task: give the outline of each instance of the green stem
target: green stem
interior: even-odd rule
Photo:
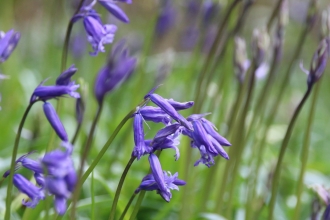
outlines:
[[[110,213],[109,220],[114,220],[115,216],[116,209],[117,205],[121,190],[127,174],[132,164],[136,158],[137,157],[132,156],[128,162],[123,172],[118,185],[113,202]]]
[[[298,181],[297,191],[296,194],[297,202],[293,219],[299,219],[300,212],[301,206],[301,195],[303,190],[304,180],[304,176],[306,169],[308,159],[311,131],[312,126],[315,113],[315,110],[321,83],[319,82],[316,86],[313,96],[312,102],[308,119],[308,122],[305,133],[303,145],[301,152],[301,167],[299,176]]]
[[[224,18],[219,25],[219,28],[217,34],[213,43],[211,47],[211,49],[206,59],[206,61],[198,77],[195,95],[195,99],[194,111],[198,112],[201,108],[200,96],[201,97],[203,97],[200,91],[201,91],[202,86],[206,84],[205,83],[204,79],[207,74],[208,67],[209,67],[215,54],[216,54],[217,46],[220,42],[221,38],[224,28],[227,24],[231,13],[240,0],[234,0],[229,6],[224,17]]]
[[[275,8],[272,12],[272,14],[267,23],[267,31],[269,34],[272,25],[274,21],[274,20],[279,12],[281,7],[281,5],[283,1],[284,0],[278,0],[277,4]]]
[[[77,139],[79,133],[81,129],[82,123],[78,123],[76,128],[75,133],[71,141],[71,144],[74,145]]]
[[[95,194],[94,179],[94,172],[92,172],[91,183],[91,220],[95,220],[95,197],[94,192]]]
[[[26,119],[30,110],[35,102],[37,102],[38,101],[34,101],[29,104],[24,113],[18,128],[12,153],[12,157],[11,161],[9,178],[8,183],[7,194],[6,201],[5,220],[10,220],[11,206],[11,200],[12,200],[11,196],[13,185],[13,177],[15,169],[15,166],[18,149],[20,139],[22,130]]]
[[[69,43],[72,30],[73,26],[74,23],[73,23],[72,19],[70,19],[66,32],[66,34],[64,43],[62,52],[61,67],[61,71],[59,72],[63,72],[66,68],[67,59],[69,47]],[[78,14],[85,0],[80,0],[80,2],[74,14],[74,16]]]
[[[131,197],[124,210],[119,219],[119,220],[123,220],[128,210],[131,205],[131,203],[132,203],[134,199],[137,194],[137,193],[134,192]]]
[[[297,107],[295,111],[288,127],[284,138],[280,149],[280,153],[278,159],[275,170],[271,185],[272,189],[271,197],[269,207],[269,214],[268,219],[271,220],[273,219],[273,215],[276,201],[277,193],[279,186],[279,182],[281,170],[281,167],[288,144],[289,141],[292,133],[295,122],[303,106],[310,94],[312,90],[312,86],[309,86],[307,90],[301,101]]]
[[[116,128],[114,132],[110,137],[92,163],[87,170],[86,170],[81,179],[81,183],[79,184],[83,184],[86,180],[87,178],[102,158],[105,153],[117,135],[121,129],[130,118],[131,118],[132,114],[134,114],[136,110],[136,108],[134,108],[124,117],[120,123]],[[145,105],[149,100],[143,100],[138,106],[140,107]]]
[[[138,212],[144,198],[146,191],[142,190],[139,194],[139,196],[134,208],[134,209],[131,215],[129,220],[135,220],[136,218],[136,216]]]
[[[229,195],[229,197],[227,205],[227,213],[228,219],[231,219],[231,209],[233,196],[233,192],[235,188],[235,183],[237,179],[238,173],[238,169],[242,160],[241,158],[244,151],[245,144],[244,139],[244,138],[239,138],[238,140],[238,144],[236,147],[237,154],[233,154],[232,162],[233,168],[232,176],[232,180],[230,184]],[[245,132],[246,120],[250,104],[251,104],[254,90],[255,78],[255,72],[257,68],[254,61],[251,65],[252,65],[252,75],[250,76],[249,83],[249,88],[247,96],[243,110],[240,116],[240,119],[235,127],[235,128],[239,128],[234,130],[238,133],[236,133],[236,136],[242,135],[242,137],[244,137]]]
[[[82,184],[80,184],[81,180],[81,175],[82,177],[84,167],[84,163],[86,160],[89,152],[92,145],[92,142],[96,126],[101,114],[103,107],[103,102],[101,102],[98,107],[98,109],[92,124],[87,141],[82,150],[80,161],[80,166],[78,174],[78,182],[75,190],[73,194],[72,206],[71,211],[71,219],[75,219],[75,216],[76,204],[79,198],[80,193]]]

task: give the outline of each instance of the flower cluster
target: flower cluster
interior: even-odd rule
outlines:
[[[128,23],[129,19],[123,10],[117,5],[117,1],[107,0],[93,0],[89,5],[82,7],[79,13],[72,17],[72,21],[73,23],[83,18],[83,22],[87,35],[88,41],[91,45],[94,51],[89,54],[92,56],[96,56],[100,52],[105,52],[103,44],[108,44],[113,42],[115,34],[117,30],[116,26],[112,24],[103,24],[100,16],[93,8],[97,1],[101,5],[115,17],[123,22]],[[133,3],[129,0],[123,0],[119,2],[124,2],[128,4]]]
[[[77,178],[71,157],[71,151],[67,149],[64,151],[61,149],[57,149],[44,155],[44,157],[37,160],[30,159],[27,154],[21,157],[16,161],[16,165],[20,165],[35,173],[34,174],[34,178],[37,185],[35,185],[23,176],[23,175],[15,173],[13,176],[13,183],[18,190],[29,197],[30,201],[25,201],[23,198],[22,204],[30,208],[34,208],[40,201],[45,199],[45,195],[49,194],[54,196],[55,210],[62,216],[66,211],[66,203],[74,189],[77,181]],[[8,171],[2,176],[6,177],[10,174]]]
[[[169,190],[174,189],[178,190],[178,185],[185,185],[184,181],[177,178],[178,174],[176,172],[173,176],[162,170],[158,157],[153,153],[157,150],[161,150],[171,148],[175,150],[175,160],[179,160],[180,152],[178,148],[179,142],[178,137],[182,134],[191,138],[191,147],[198,149],[202,157],[194,163],[195,166],[202,163],[209,167],[214,164],[214,157],[219,155],[228,160],[229,156],[225,151],[222,146],[231,146],[229,142],[215,131],[215,127],[211,122],[204,118],[208,114],[193,114],[186,118],[179,113],[180,110],[191,108],[195,102],[191,101],[182,103],[174,101],[173,99],[165,99],[159,95],[154,93],[154,89],[146,95],[145,99],[154,103],[158,107],[146,106],[138,108],[134,114],[134,120],[133,124],[134,134],[134,140],[135,146],[131,155],[139,159],[144,155],[149,154],[149,161],[152,173],[145,176],[136,191],[145,190],[156,190],[162,197],[165,201],[169,202],[172,196]],[[152,140],[145,140],[143,124],[143,120],[158,123],[162,123],[166,126],[158,131]]]
[[[72,66],[63,72],[56,80],[56,85],[50,86],[44,86],[42,83],[36,88],[31,97],[30,102],[43,101],[43,108],[45,115],[55,132],[62,141],[62,147],[66,150],[58,149],[45,154],[44,157],[38,160],[33,160],[28,157],[29,154],[23,156],[16,160],[16,171],[20,165],[34,172],[34,178],[37,184],[36,186],[20,174],[13,174],[13,183],[19,191],[27,195],[30,199],[30,201],[23,200],[22,204],[33,209],[39,202],[39,201],[45,199],[46,194],[54,195],[55,210],[62,216],[66,210],[66,204],[72,193],[76,184],[77,180],[76,172],[73,166],[73,162],[71,156],[73,148],[68,139],[68,136],[64,127],[52,104],[48,102],[49,99],[56,98],[67,95],[77,98],[81,96],[75,90],[80,86],[70,79],[77,70],[73,64]],[[2,177],[7,177],[10,172],[8,170]]]

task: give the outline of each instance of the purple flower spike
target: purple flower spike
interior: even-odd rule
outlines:
[[[62,140],[65,142],[69,141],[68,140],[68,137],[64,127],[59,118],[54,108],[49,102],[45,102],[43,106],[44,112],[49,122],[57,134],[60,138]]]
[[[16,47],[20,39],[20,33],[18,32],[14,32],[14,30],[11,30],[4,34],[0,32],[0,63],[2,63],[8,59],[8,58]]]
[[[166,101],[168,101],[170,105],[171,105],[176,109],[174,110],[180,111],[178,110],[183,110],[191,108],[194,104],[194,102],[192,101],[182,103],[174,101],[173,99],[169,99]]]
[[[72,65],[59,76],[56,81],[56,85],[62,85],[67,86],[71,84],[72,84],[71,79],[71,78],[75,73],[77,70],[77,69],[74,64]]]
[[[132,155],[136,157],[137,157],[138,161],[144,154],[150,153],[152,149],[150,146],[146,146],[145,143],[144,139],[143,120],[142,115],[138,113],[136,114],[135,114],[133,126],[134,132],[134,140],[135,146]]]
[[[45,86],[41,85],[36,88],[32,94],[30,102],[37,100],[37,99],[45,101],[49,99],[61,97],[65,95],[68,95],[74,98],[80,98],[80,96],[78,92],[74,92],[79,88],[79,85],[78,85],[70,84],[72,85],[64,86]]]
[[[95,83],[94,90],[94,94],[99,103],[102,102],[105,95],[113,90],[126,80],[133,72],[136,66],[137,59],[129,56],[127,48],[123,47],[121,40],[113,48],[112,53],[106,66],[101,69],[98,74]],[[115,50],[118,53],[114,53]]]
[[[160,122],[166,125],[167,125],[171,122],[171,118],[160,108],[159,107],[145,106],[139,110],[139,113],[143,116],[144,120],[149,121],[155,122],[156,123],[160,123]]]
[[[23,200],[22,199],[22,204],[28,207],[33,208],[38,204],[40,200],[44,200],[45,196],[44,192],[39,188],[34,185],[24,177],[22,175],[18,174],[14,174],[13,179],[13,183],[18,190],[26,195],[32,200],[27,202]]]
[[[118,19],[125,23],[129,23],[129,19],[123,10],[112,1],[106,0],[99,0],[98,2],[107,10]]]
[[[94,51],[90,53],[91,56],[95,56],[100,52],[105,52],[105,50],[103,44],[108,44],[113,42],[114,36],[117,29],[118,28],[114,25],[103,25],[100,21],[96,19],[92,16],[86,16],[83,21],[85,29],[88,35],[88,40],[90,44],[91,44]]]
[[[155,154],[150,154],[149,157],[149,161],[152,173],[156,183],[158,187],[158,191],[164,200],[168,202],[170,201],[172,195],[171,194],[169,189],[167,189],[167,188],[163,172],[161,165],[158,158]]]
[[[149,95],[149,97],[152,102],[158,106],[171,117],[185,127],[190,130],[194,130],[193,129],[191,125],[183,116],[179,114],[171,104],[159,95],[154,93]]]

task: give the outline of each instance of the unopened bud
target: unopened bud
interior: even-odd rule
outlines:
[[[317,82],[322,75],[325,69],[329,55],[329,46],[330,48],[329,42],[330,44],[329,39],[323,39],[320,43],[316,52],[315,52],[312,60],[308,78],[307,82],[308,86],[310,86]]]
[[[246,49],[246,45],[245,40],[239,37],[235,37],[235,44],[234,59],[234,63],[235,73],[240,83],[242,83],[244,79],[244,76],[248,68],[249,68],[250,62],[248,59]]]
[[[269,43],[269,36],[266,30],[264,29],[255,29],[253,32],[252,46],[253,54],[253,58],[257,67],[258,67],[265,61],[266,53],[267,49],[268,51]]]

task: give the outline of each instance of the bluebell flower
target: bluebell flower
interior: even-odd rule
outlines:
[[[216,132],[214,130],[214,125],[203,117],[207,114],[196,114],[188,117],[188,120],[192,122],[193,127],[193,131],[186,130],[186,129],[182,131],[183,134],[188,136],[192,139],[191,146],[195,148],[199,149],[201,155],[200,159],[196,161],[195,166],[202,162],[204,164],[208,167],[212,166],[214,163],[214,157],[219,155],[228,160],[229,156],[223,148],[222,146],[229,146],[231,145],[228,140],[227,140]]]
[[[152,142],[155,143],[160,143],[166,139],[164,138],[166,138],[171,135],[179,131],[181,127],[182,126],[178,123],[174,123],[174,124],[169,125],[162,129],[158,131],[154,138]]]
[[[58,214],[62,215],[66,212],[67,200],[71,196],[71,192],[68,189],[68,187],[66,181],[63,179],[51,177],[47,177],[46,180],[46,186],[49,192],[50,193],[54,195],[55,195],[55,209]]]
[[[94,95],[100,104],[103,100],[105,95],[113,90],[126,80],[133,72],[136,66],[136,58],[129,56],[129,52],[122,40],[118,42],[118,43],[114,45],[111,55],[106,66],[103,67],[99,72],[96,78],[94,89]]]
[[[56,81],[56,85],[50,86],[44,86],[43,84],[46,80],[43,81],[34,91],[31,97],[30,102],[37,101],[35,100],[40,100],[45,101],[49,99],[61,97],[67,95],[68,95],[75,98],[80,98],[80,96],[78,92],[75,91],[80,87],[73,81],[71,81],[71,76],[75,73],[77,69],[76,69],[73,64],[69,69],[65,70],[57,79]]]
[[[53,128],[62,141],[67,142],[68,142],[68,137],[64,127],[59,118],[54,108],[51,103],[47,102],[45,102],[43,106],[43,109],[46,117]]]
[[[143,118],[147,121],[151,121],[157,123],[162,123],[166,125],[168,125],[171,121],[171,119],[161,108],[157,107],[149,106],[145,106],[141,108],[140,107],[139,111]]]
[[[149,98],[152,102],[158,106],[166,113],[172,118],[188,129],[191,130],[193,130],[191,123],[186,120],[183,116],[179,114],[171,104],[165,99],[159,95],[154,93],[150,94],[149,94],[144,98]]]
[[[23,205],[34,208],[38,204],[39,200],[45,198],[45,191],[55,196],[55,210],[61,215],[65,214],[67,199],[70,199],[71,194],[74,190],[77,182],[77,177],[71,157],[72,150],[72,146],[68,146],[68,142],[63,144],[65,151],[58,149],[45,154],[43,158],[36,160],[31,159],[27,156],[32,153],[24,155],[17,159],[16,164],[20,164],[24,167],[34,172],[34,177],[37,183],[40,187],[36,186],[19,174],[14,174],[14,185],[23,193],[27,194],[31,199],[30,203],[23,201]],[[9,175],[9,171],[7,171],[4,176],[5,177]]]
[[[129,19],[125,13],[116,3],[116,1],[108,0],[98,0],[99,3],[108,11],[118,19],[123,22],[126,23],[130,22],[129,21]],[[125,2],[129,4],[132,2],[127,0],[126,1],[122,1],[120,2]]]
[[[56,85],[60,86],[61,85],[66,86],[74,84],[75,83],[71,81],[71,77],[76,73],[77,69],[74,64],[72,65],[66,70],[62,73],[60,75],[57,79],[56,81]]]
[[[153,154],[150,154],[149,158],[150,166],[151,166],[152,174],[149,174],[143,178],[141,183],[139,187],[136,189],[135,193],[137,193],[141,191],[142,190],[150,191],[157,190],[157,193],[160,194],[165,201],[169,202],[172,197],[170,190],[179,190],[178,186],[184,185],[187,183],[186,182],[177,178],[178,176],[178,172],[173,175],[162,170],[157,156]]]
[[[174,107],[175,110],[180,111],[178,110],[183,110],[191,108],[194,104],[194,102],[193,101],[183,102],[178,102],[172,99],[166,99],[167,102]]]
[[[13,177],[13,183],[18,190],[23,193],[27,195],[31,200],[32,201],[25,201],[23,198],[22,204],[28,207],[33,208],[38,204],[40,200],[44,200],[45,198],[45,194],[41,187],[39,188],[33,184],[23,176],[19,174],[14,174]]]
[[[87,33],[89,42],[92,46],[93,50],[94,51],[90,53],[91,56],[95,56],[100,52],[105,52],[105,50],[103,44],[108,44],[113,42],[114,36],[117,29],[116,25],[112,25],[108,24],[104,25],[97,19],[93,16],[86,16],[83,21],[85,29]]]
[[[13,30],[11,30],[6,33],[0,32],[0,63],[2,63],[7,60],[10,55],[16,47],[20,39],[20,33]]]
[[[171,194],[169,189],[168,189],[166,184],[165,179],[162,168],[158,157],[154,154],[153,153],[149,155],[149,161],[152,174],[156,183],[158,187],[158,192],[165,201],[169,202],[171,198]]]
[[[137,157],[138,160],[144,155],[151,152],[152,148],[149,146],[145,145],[144,134],[143,123],[143,119],[141,115],[142,114],[136,113],[134,117],[133,128],[134,136],[134,140],[135,146],[132,155],[136,157]]]
[[[177,13],[177,12],[171,0],[163,0],[163,5],[159,13],[159,14],[156,25],[156,31],[157,35],[162,36],[165,34],[174,26]]]

